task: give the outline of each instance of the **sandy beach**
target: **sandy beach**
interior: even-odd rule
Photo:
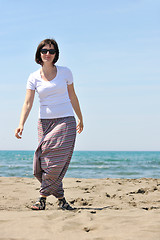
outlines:
[[[58,209],[57,200],[52,196],[48,197],[47,202],[47,207],[45,211],[32,211],[30,208],[31,204],[36,201],[39,194],[39,184],[37,180],[33,178],[0,177],[0,184],[0,240],[38,240],[63,239],[70,240],[74,239],[83,240],[137,240],[141,239],[150,240],[160,240],[160,179],[151,179],[146,178],[138,179],[82,179],[66,178],[63,180],[66,198],[75,209],[74,211],[63,211]]]

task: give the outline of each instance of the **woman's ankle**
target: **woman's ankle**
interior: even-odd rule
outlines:
[[[63,197],[57,199],[60,200],[65,199],[64,195]]]
[[[44,195],[40,195],[40,198],[46,198],[48,197]]]

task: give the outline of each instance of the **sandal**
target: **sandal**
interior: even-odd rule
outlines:
[[[46,204],[46,198],[44,197],[40,197],[38,201],[33,205],[32,205],[31,209],[34,210],[45,210]]]
[[[74,210],[74,208],[72,208],[66,200],[65,198],[61,199],[58,199],[58,204],[60,209],[65,210]]]

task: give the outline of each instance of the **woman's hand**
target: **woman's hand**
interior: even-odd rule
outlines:
[[[78,123],[76,129],[79,134],[83,131],[83,121],[78,119]]]
[[[23,138],[20,136],[22,136],[23,128],[22,126],[15,129],[15,137],[17,137],[19,139]]]

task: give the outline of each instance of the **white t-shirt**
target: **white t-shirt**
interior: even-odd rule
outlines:
[[[57,71],[57,73],[54,79],[50,81],[46,81],[42,79],[40,72],[40,69],[30,74],[30,75],[27,82],[27,89],[35,90],[38,93],[40,105],[39,116],[40,119],[48,119],[64,117],[70,116],[74,116],[72,105],[70,101],[68,93],[67,86],[68,85],[73,83],[73,77],[71,72],[67,67],[57,66],[56,65]]]

